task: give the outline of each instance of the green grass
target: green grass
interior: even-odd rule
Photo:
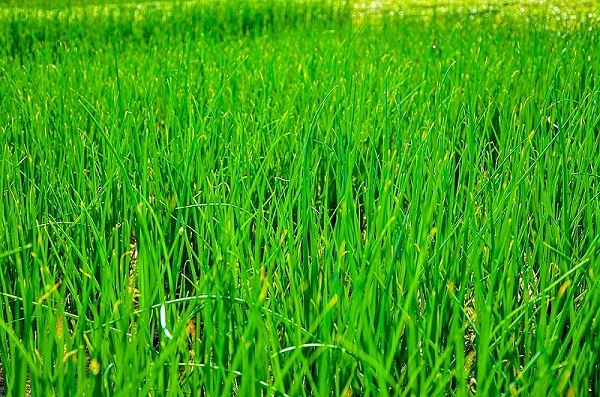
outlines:
[[[559,3],[387,3],[376,7],[330,2],[272,2],[151,2],[119,6],[75,1],[58,7],[51,2],[29,1],[0,8],[0,391],[4,395],[218,396],[287,395],[593,396],[600,388],[600,287],[599,10],[594,1]]]

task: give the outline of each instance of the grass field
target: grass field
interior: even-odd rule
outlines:
[[[127,3],[86,0],[66,2],[25,0],[0,4],[0,392],[8,396],[246,396],[257,395],[320,396],[422,395],[441,396],[597,396],[600,389],[600,93],[599,6],[596,0],[500,3],[473,0],[456,2],[208,1]]]

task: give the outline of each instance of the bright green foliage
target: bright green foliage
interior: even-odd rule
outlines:
[[[599,9],[596,1],[562,4],[397,5],[233,0],[228,2],[159,2],[123,5],[82,5],[82,0],[58,7],[0,8],[0,394],[41,396],[108,395],[120,396],[341,395],[523,396],[586,395],[600,390],[600,288]]]

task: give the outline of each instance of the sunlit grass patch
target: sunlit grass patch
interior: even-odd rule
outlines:
[[[0,302],[0,393],[7,395],[424,395],[589,395],[599,388],[599,218],[598,9],[593,3],[483,3],[301,2],[153,2],[120,5],[77,1],[61,7],[28,2],[0,9]]]

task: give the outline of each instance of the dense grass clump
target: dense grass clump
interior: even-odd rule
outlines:
[[[297,1],[273,2],[151,2],[120,5],[80,0],[61,5],[33,1],[0,9],[0,391],[9,395],[243,395],[549,395],[593,395],[600,389],[600,286],[599,9],[593,1],[544,4],[478,2],[410,4]]]

